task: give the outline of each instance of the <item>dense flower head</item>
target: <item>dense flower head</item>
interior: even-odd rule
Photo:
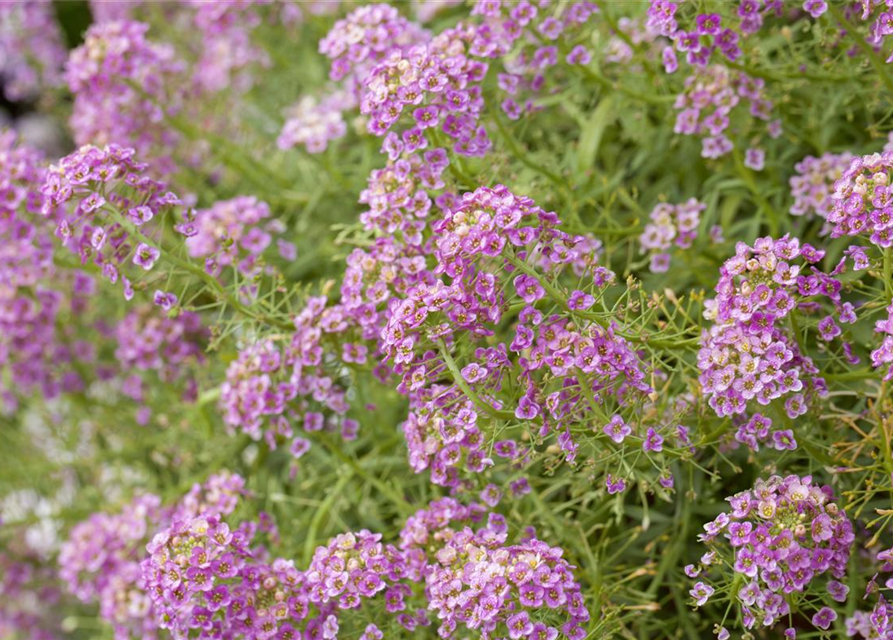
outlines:
[[[197,394],[197,385],[194,375],[194,368],[204,363],[204,349],[209,333],[198,314],[187,311],[178,311],[174,317],[163,315],[157,307],[142,307],[131,310],[115,329],[117,344],[115,356],[128,381],[122,386],[131,398],[141,403],[146,401],[142,375],[146,372],[155,372],[160,380],[166,383],[179,382],[183,387],[183,398],[187,401],[195,401]]]
[[[262,438],[273,448],[279,441],[292,439],[294,435],[292,424],[300,424],[305,431],[339,430],[346,440],[355,437],[358,424],[345,416],[349,407],[346,390],[339,382],[341,353],[332,353],[325,336],[345,331],[348,327],[346,316],[339,305],[327,306],[325,297],[311,297],[295,319],[296,330],[288,343],[280,347],[272,340],[263,340],[240,351],[239,356],[228,368],[226,382],[222,385],[220,404],[224,420],[230,428],[239,429],[258,440]]]
[[[838,581],[844,578],[854,537],[852,523],[834,501],[832,488],[815,484],[811,476],[772,476],[766,480],[758,480],[752,489],[727,498],[732,508],[704,526],[705,532],[698,538],[716,548],[715,552],[704,557],[699,568],[691,572],[709,574],[713,566],[729,568],[744,579],[734,596],[741,608],[745,627],[770,626],[788,616],[790,604],[787,594],[818,591],[819,577],[829,574],[828,591],[833,593]],[[692,591],[699,605],[705,604],[714,589],[701,580]],[[727,560],[728,548],[719,542],[724,537],[731,548],[732,557]],[[823,628],[824,615],[815,624]]]
[[[173,507],[162,507],[160,499],[152,494],[136,496],[117,513],[96,513],[74,526],[61,548],[59,558],[59,574],[69,592],[83,602],[98,602],[101,617],[112,625],[119,640],[134,638],[156,638],[161,625],[140,566],[146,543],[159,529],[165,529],[174,521],[202,516],[219,517],[230,514],[235,508],[239,498],[245,495],[244,479],[227,471],[211,475],[204,483],[197,483]]]
[[[783,239],[759,238],[753,247],[738,242],[735,256],[724,263],[716,289],[717,296],[708,309],[708,317],[716,322],[704,334],[698,360],[702,372],[699,379],[704,392],[710,395],[710,406],[721,416],[744,413],[750,400],[765,405],[787,395],[786,412],[793,418],[805,411],[805,395],[825,393],[826,386],[812,360],[801,350],[784,319],[800,305],[802,297],[821,294],[840,307],[840,281],[816,269],[809,275],[800,269],[819,263],[825,253],[786,235]]]
[[[345,91],[337,91],[318,100],[311,96],[305,96],[288,110],[287,119],[277,140],[277,146],[283,150],[302,145],[309,153],[320,153],[325,151],[331,141],[341,138],[347,134],[347,126],[342,112],[351,106],[352,100]]]
[[[259,6],[272,4],[272,0],[229,0],[225,2],[205,2],[201,0],[188,0],[188,4],[194,9],[193,23],[201,42],[200,56],[194,67],[193,80],[204,91],[214,92],[228,90],[245,91],[253,82],[253,67],[270,65],[265,50],[253,42],[251,37],[253,30],[259,26],[262,18],[258,11]]]
[[[559,636],[579,640],[587,635],[582,625],[590,619],[580,587],[573,574],[574,567],[564,559],[562,550],[533,538],[515,545],[505,545],[505,534],[476,535],[472,528],[466,527],[455,533],[435,555],[436,559],[429,568],[425,581],[429,607],[436,612],[440,621],[439,634],[444,638],[462,635],[461,624],[469,631],[497,637],[554,639]]]
[[[334,603],[338,609],[355,609],[361,607],[364,599],[372,598],[397,584],[406,577],[406,564],[401,552],[392,545],[381,543],[381,534],[363,531],[341,534],[330,540],[328,544],[317,548],[305,574],[310,602],[320,607]],[[404,609],[389,607],[391,613]]]
[[[781,15],[784,6],[780,1],[743,0],[716,6],[725,9],[734,9],[723,14],[710,12],[692,12],[678,13],[681,7],[692,6],[670,0],[651,0],[647,14],[647,26],[672,40],[675,51],[684,55],[688,64],[701,68],[712,62],[714,55],[720,56],[733,63],[740,60],[743,55],[742,44],[744,39],[758,32],[762,28],[766,15]]]
[[[407,519],[400,533],[400,548],[405,551],[418,548],[427,551],[441,547],[453,534],[458,525],[467,526],[474,525],[482,520],[487,511],[486,507],[477,503],[463,504],[454,498],[446,497],[431,502],[426,508],[421,509]]]
[[[703,69],[699,69],[685,79],[685,90],[678,95],[674,106],[678,111],[674,128],[675,133],[685,135],[696,135],[702,138],[702,157],[707,158],[718,158],[731,152],[734,146],[727,134],[738,105],[748,104],[750,117],[768,122],[772,117],[773,103],[764,96],[765,80],[751,77],[745,73],[731,70],[721,65],[712,65]],[[781,132],[771,123],[766,129],[773,138]]]
[[[687,202],[677,205],[662,203],[656,205],[650,214],[650,220],[640,237],[641,250],[651,252],[651,271],[657,273],[669,270],[671,255],[668,251],[674,245],[681,249],[689,249],[696,237],[701,214],[707,206],[692,197]]]
[[[871,243],[885,249],[893,246],[893,188],[890,184],[890,172],[893,167],[893,152],[886,151],[852,159],[840,178],[834,183],[833,206],[827,217],[828,222],[833,225],[831,238],[846,236],[867,236]]]
[[[336,22],[332,29],[319,43],[319,51],[331,60],[330,76],[332,80],[341,80],[352,74],[361,80],[370,66],[383,58],[395,48],[426,39],[426,32],[412,22],[405,18],[392,6],[382,3],[361,6],[353,10],[344,18]]]
[[[454,141],[452,150],[459,155],[482,156],[489,150],[491,143],[484,128],[479,123],[484,104],[480,85],[488,69],[487,63],[473,58],[468,49],[476,33],[473,27],[460,25],[437,35],[431,42],[412,46],[404,50],[394,49],[380,62],[373,67],[363,81],[364,88],[360,102],[360,113],[370,116],[368,128],[371,133],[382,136],[392,129],[400,120],[407,131],[403,136],[430,136],[434,132],[441,132]]]
[[[151,493],[134,498],[118,514],[97,513],[74,527],[60,551],[59,561],[61,578],[71,593],[83,602],[98,602],[101,616],[115,627],[117,638],[141,637],[156,638],[157,625],[151,610],[152,604],[143,587],[138,564],[139,553],[146,538],[163,521],[164,515],[159,498]]]
[[[233,513],[238,505],[240,499],[250,495],[245,486],[245,479],[240,475],[227,471],[213,473],[204,483],[195,483],[190,489],[176,504],[171,515],[170,519],[183,519],[202,515],[225,516]]]
[[[161,250],[150,240],[158,223],[152,220],[179,210],[182,214],[175,227],[180,234],[188,236],[195,233],[188,214],[182,211],[180,199],[162,184],[147,175],[147,165],[137,161],[134,150],[112,144],[104,147],[85,146],[63,158],[48,170],[42,192],[45,198],[42,211],[56,220],[56,234],[66,248],[80,257],[83,263],[92,262],[101,268],[103,276],[112,283],[121,282],[125,298],[130,299],[134,293],[134,286],[127,274],[136,279],[138,272],[151,270],[161,256]]]
[[[5,552],[0,554],[0,637],[9,638],[27,638],[31,640],[60,640],[63,636],[61,625],[55,614],[60,598],[60,592],[53,580],[52,572],[49,567],[41,566],[38,558],[24,557],[15,557]]]
[[[608,322],[585,319],[597,299],[586,291],[576,290],[566,295],[552,291],[566,312],[545,317],[534,305],[547,294],[540,278],[551,278],[570,271],[596,285],[595,292],[610,283],[614,275],[594,262],[600,246],[589,238],[561,233],[557,216],[536,206],[531,199],[517,196],[502,185],[467,193],[433,224],[434,281],[408,288],[404,297],[390,302],[388,320],[381,334],[383,349],[397,374],[403,377],[398,390],[411,397],[411,414],[402,427],[409,443],[411,464],[416,471],[431,468],[433,482],[453,486],[458,481],[457,468],[479,472],[493,463],[477,423],[482,416],[510,416],[539,423],[541,433],[558,432],[568,460],[573,461],[577,448],[565,426],[591,410],[588,393],[598,398],[648,392],[644,369],[631,345]],[[454,385],[437,383],[448,370],[442,356],[460,336],[478,341],[492,336],[512,303],[523,305],[511,343],[473,349],[451,373]],[[522,396],[506,400],[502,394],[506,381],[517,379]],[[576,368],[581,370],[589,390],[583,392]],[[509,270],[505,267],[520,262],[526,266]]]
[[[443,148],[428,149],[422,152],[428,145],[426,139],[419,132],[410,130],[407,135],[400,137],[391,132],[385,139],[385,147],[393,151],[391,161],[385,167],[371,171],[366,188],[360,193],[359,202],[370,208],[360,214],[360,220],[366,229],[392,234],[400,230],[404,244],[421,246],[427,218],[435,209],[427,190],[441,189],[444,185],[442,175],[450,163]]]
[[[46,225],[40,225],[40,220],[34,217],[42,211],[44,199],[40,189],[45,175],[41,154],[35,150],[17,143],[16,134],[8,129],[0,132],[0,232],[5,237],[0,249],[0,272],[4,273],[2,288],[31,287],[44,279],[52,272],[52,245],[48,238]]]
[[[66,58],[66,53],[61,31],[55,17],[53,5],[50,0],[12,0],[0,4],[0,74],[2,78],[2,89],[6,98],[11,101],[34,99],[39,91],[59,85],[62,80],[62,68]]]
[[[794,203],[789,210],[792,215],[810,217],[817,216],[826,220],[834,209],[833,186],[850,164],[853,157],[848,151],[839,154],[828,152],[819,157],[807,156],[793,166],[796,172],[789,180]]]
[[[401,425],[406,441],[410,465],[416,474],[429,469],[433,484],[445,486],[459,485],[460,471],[479,473],[495,463],[488,453],[488,444],[483,434],[476,424],[479,417],[478,409],[473,402],[465,397],[457,386],[438,385],[434,384],[413,392],[410,398],[410,410],[406,420]],[[423,375],[437,376],[445,368],[434,364],[436,358],[433,353],[431,360]],[[476,390],[481,393],[481,387],[477,384]]]
[[[341,305],[347,314],[360,330],[363,341],[380,342],[381,332],[389,316],[389,301],[405,296],[410,288],[423,284],[432,284],[434,280],[433,272],[427,266],[425,249],[396,240],[392,235],[376,239],[370,247],[356,249],[347,257],[345,273],[341,287]]]
[[[83,390],[85,380],[72,365],[75,361],[90,362],[94,356],[97,347],[88,343],[84,335],[72,337],[73,328],[57,326],[57,319],[67,310],[80,312],[95,289],[93,279],[80,271],[64,271],[55,267],[53,260],[52,222],[40,217],[45,198],[40,189],[47,171],[40,165],[41,154],[16,142],[16,136],[9,130],[0,133],[0,268],[0,372],[0,400],[5,413],[17,407],[16,397],[38,390],[47,400],[63,393]]]
[[[247,586],[246,571],[253,568],[254,577],[260,577],[256,568],[251,565],[253,528],[245,527],[232,531],[227,524],[216,517],[198,517],[175,520],[170,526],[156,534],[146,548],[149,554],[141,563],[140,568],[160,627],[171,630],[175,637],[190,637],[190,630],[196,629],[195,637],[212,637],[206,634],[216,628],[217,633],[250,632],[257,623],[262,630],[267,620],[276,621],[265,609],[260,614],[257,609],[269,606],[266,602],[255,608],[252,601],[247,600],[241,590]]]
[[[269,205],[253,196],[239,196],[232,199],[219,201],[209,208],[194,210],[194,234],[186,239],[186,246],[190,257],[204,258],[206,271],[216,277],[226,268],[233,267],[249,279],[259,272],[258,263],[269,247],[273,245],[274,238],[283,230],[282,222],[271,218]],[[294,248],[281,240],[276,243],[280,252],[289,255]]]
[[[141,155],[152,158],[156,170],[164,173],[173,169],[169,153],[180,137],[163,121],[166,114],[176,113],[180,107],[178,93],[173,89],[183,68],[171,46],[152,43],[145,38],[149,25],[131,21],[114,21],[91,26],[86,35],[84,44],[72,51],[66,69],[66,80],[75,97],[71,123],[76,143],[102,145],[114,143],[134,147]]]

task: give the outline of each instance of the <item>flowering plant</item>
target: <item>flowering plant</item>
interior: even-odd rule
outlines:
[[[893,507],[893,127],[890,123],[892,4],[878,1],[784,0],[612,3],[595,0],[415,0],[401,3],[274,0],[52,3],[44,0],[0,2],[0,82],[5,109],[0,149],[0,638],[335,640],[419,637],[543,640],[602,638],[893,638]]]

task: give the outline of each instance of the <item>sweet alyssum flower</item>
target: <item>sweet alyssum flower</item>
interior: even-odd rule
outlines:
[[[196,209],[192,215],[193,234],[185,240],[189,257],[205,258],[205,270],[216,278],[227,268],[235,268],[248,281],[261,272],[260,263],[275,239],[277,251],[282,257],[294,255],[294,246],[278,237],[284,229],[282,221],[271,219],[270,205],[252,196],[240,196],[231,199],[219,201],[207,209]]]
[[[162,254],[152,237],[158,236],[158,217],[180,214],[174,228],[181,234],[187,236],[194,233],[180,199],[161,183],[146,175],[148,166],[135,160],[135,150],[111,144],[104,147],[84,146],[50,167],[41,191],[45,199],[41,210],[56,221],[56,234],[67,249],[79,256],[83,263],[91,262],[100,267],[104,277],[112,283],[121,282],[125,298],[130,300],[134,293],[133,279],[139,278],[141,272],[151,271]]]
[[[648,391],[643,368],[630,344],[608,323],[588,320],[591,294],[551,291],[551,295],[566,311],[545,317],[534,305],[547,294],[540,278],[561,276],[562,271],[590,277],[597,287],[607,286],[614,275],[593,263],[592,254],[598,248],[586,239],[560,232],[556,215],[542,210],[527,198],[516,196],[503,186],[468,193],[433,226],[437,279],[407,290],[405,298],[391,305],[389,318],[381,334],[385,353],[402,381],[398,389],[411,397],[411,414],[404,427],[415,469],[432,468],[432,479],[439,484],[454,484],[460,465],[476,473],[493,463],[484,453],[479,420],[502,416],[533,422],[543,435],[552,430],[562,435],[562,446],[571,461],[577,450],[564,425],[592,411],[589,398],[623,397]],[[493,347],[481,347],[463,356],[463,362],[450,371],[454,385],[437,383],[447,371],[443,353],[462,336],[477,340],[493,334],[508,307],[520,305],[513,339]],[[502,386],[510,376],[520,381],[521,397],[502,398]],[[506,262],[515,267],[507,273]]]
[[[38,92],[62,84],[62,67],[67,57],[61,31],[55,18],[52,1],[48,0],[14,0],[0,5],[0,72],[3,78],[3,91],[7,99],[14,102],[34,99]]]
[[[177,89],[185,66],[178,59],[172,46],[146,40],[147,24],[131,21],[113,21],[92,26],[86,34],[84,44],[71,52],[66,68],[66,80],[75,99],[71,122],[76,143],[100,145],[113,144],[132,146],[141,156],[153,158],[153,168],[161,174],[174,170],[170,154],[180,135],[163,121],[166,114],[176,114],[182,106],[182,92]]]
[[[839,596],[854,538],[853,527],[846,515],[833,500],[831,487],[815,485],[811,476],[785,476],[774,476],[757,482],[752,489],[727,498],[731,508],[704,526],[705,532],[698,538],[707,543],[723,561],[701,562],[702,572],[731,571],[735,577],[731,595],[740,607],[745,628],[750,629],[757,625],[770,627],[789,616],[791,601],[785,594],[806,592],[823,598]],[[835,617],[833,610],[811,603],[806,606],[814,610],[813,624],[825,630]],[[698,605],[704,605],[714,593],[714,587],[702,580],[693,587],[692,594]],[[822,579],[827,573],[831,581]]]
[[[293,424],[300,424],[306,432],[339,429],[344,439],[354,439],[358,425],[355,420],[344,417],[349,407],[346,390],[338,380],[342,352],[333,350],[326,342],[326,336],[343,332],[349,327],[340,306],[327,306],[324,296],[307,299],[305,307],[294,319],[295,331],[290,340],[281,347],[270,339],[245,347],[227,369],[227,378],[221,389],[220,405],[224,420],[229,427],[242,430],[256,440],[263,438],[271,448],[275,448],[278,440],[294,438]]]
[[[834,183],[833,206],[827,217],[828,222],[833,225],[831,237],[835,238],[843,236],[867,236],[870,242],[884,249],[893,247],[893,188],[890,184],[890,174],[893,167],[893,152],[886,151],[852,159],[840,178]]]
[[[766,122],[772,118],[773,103],[764,96],[765,82],[762,78],[753,78],[742,72],[732,71],[720,65],[712,65],[702,69],[696,69],[685,81],[685,90],[678,95],[674,105],[678,112],[673,132],[684,135],[696,135],[702,138],[702,157],[712,159],[719,158],[731,152],[734,146],[726,134],[736,113],[741,111],[738,106],[749,105],[749,116]],[[767,126],[768,133],[774,138],[781,132]]]
[[[692,197],[687,202],[676,205],[661,203],[655,206],[650,215],[650,220],[640,237],[642,251],[649,251],[651,255],[651,271],[657,273],[665,272],[669,269],[671,256],[668,250],[674,245],[682,249],[690,248],[696,236],[701,214],[707,206]]]
[[[78,325],[81,335],[74,335],[75,327],[58,327],[57,320],[69,310],[79,314],[95,290],[95,281],[83,272],[58,269],[53,260],[52,220],[46,220],[39,216],[45,201],[40,189],[46,174],[39,153],[18,143],[13,132],[4,130],[0,135],[0,408],[0,413],[10,413],[18,407],[18,396],[26,396],[37,389],[48,400],[63,392],[81,391],[86,383],[74,362],[89,363],[95,358],[96,347],[88,342],[85,327]]]
[[[795,311],[801,296],[819,294],[827,296],[836,306],[840,304],[840,283],[833,277],[816,270],[807,276],[794,261],[803,260],[806,266],[817,264],[825,253],[786,235],[783,239],[759,238],[753,247],[738,242],[735,255],[722,266],[716,290],[718,295],[709,308],[708,317],[716,322],[704,335],[698,361],[702,371],[699,380],[712,408],[721,416],[744,413],[752,402],[765,406],[784,396],[798,406],[786,405],[786,411],[791,418],[801,414],[800,408],[811,394],[824,394],[826,386],[812,360],[802,352],[783,319]]]
[[[425,582],[429,607],[437,612],[440,621],[439,634],[445,639],[461,633],[460,624],[469,630],[516,639],[523,638],[551,638],[564,637],[578,640],[586,636],[582,625],[590,619],[579,585],[574,578],[571,566],[562,557],[562,551],[535,539],[515,545],[505,545],[504,534],[476,536],[472,529],[467,527],[457,532],[435,553],[436,561],[428,568]]]
[[[133,634],[145,638],[156,638],[158,625],[153,614],[151,599],[142,587],[138,563],[139,553],[147,538],[164,519],[160,498],[151,494],[135,497],[117,514],[96,513],[73,528],[59,555],[60,575],[70,592],[83,602],[98,602],[101,616],[115,627],[116,637],[127,638]]]
[[[792,215],[809,217],[817,216],[826,220],[834,207],[833,186],[850,164],[853,156],[848,153],[837,154],[828,152],[819,157],[807,156],[793,166],[796,172],[789,180],[794,203],[789,210]]]

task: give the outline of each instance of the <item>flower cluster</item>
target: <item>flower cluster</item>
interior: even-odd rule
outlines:
[[[753,247],[738,242],[735,255],[723,265],[709,317],[717,322],[704,334],[698,361],[701,372],[699,379],[703,391],[710,396],[709,405],[721,416],[744,413],[752,399],[764,406],[779,398],[786,397],[785,411],[793,419],[806,411],[806,395],[825,393],[826,386],[813,362],[798,346],[796,334],[782,321],[800,304],[801,296],[823,295],[840,305],[840,282],[816,269],[811,275],[801,274],[801,267],[793,262],[799,259],[807,265],[818,264],[824,253],[785,235],[783,239],[759,238]]]
[[[340,81],[351,75],[356,83],[363,79],[371,66],[383,59],[394,49],[427,38],[426,32],[412,22],[401,16],[396,9],[386,4],[373,4],[359,7],[337,22],[319,44],[319,51],[331,60],[330,79]]]
[[[326,545],[317,548],[305,574],[306,585],[310,601],[319,608],[333,602],[339,609],[355,609],[361,606],[364,599],[371,599],[383,591],[389,614],[404,610],[403,589],[393,587],[406,578],[406,564],[400,552],[394,546],[381,543],[381,535],[364,530],[356,533],[347,533],[336,536]]]
[[[258,6],[265,4],[272,4],[271,0],[233,0],[209,3],[201,0],[188,0],[188,4],[194,9],[193,24],[201,41],[200,56],[193,69],[194,82],[205,92],[217,92],[227,90],[245,91],[253,84],[252,68],[256,66],[268,66],[269,62],[266,52],[251,41],[251,32],[261,24],[261,16],[258,12]]]
[[[424,555],[433,553],[444,545],[455,532],[456,525],[471,526],[480,522],[487,510],[483,505],[472,503],[466,506],[454,498],[447,497],[432,501],[426,508],[418,511],[407,519],[400,533],[400,548],[406,553],[411,553],[411,550],[419,550]]]
[[[773,476],[766,480],[758,480],[752,489],[727,498],[732,508],[704,526],[705,532],[698,538],[716,548],[701,559],[700,567],[688,566],[685,573],[695,579],[715,568],[729,568],[742,579],[733,582],[737,591],[730,595],[740,604],[745,628],[750,629],[757,625],[770,627],[791,612],[787,594],[806,592],[816,593],[818,579],[826,573],[832,578],[826,582],[827,593],[835,600],[845,601],[848,588],[840,582],[844,577],[854,536],[852,525],[846,515],[834,502],[831,487],[814,484],[810,476],[800,477],[792,475],[785,477]],[[690,592],[700,606],[707,602],[715,589],[707,583],[699,581]],[[812,623],[825,630],[836,615],[831,609],[817,607]],[[732,549],[732,557],[727,559],[725,546],[715,542],[722,535]],[[829,620],[828,610],[834,616]]]
[[[764,95],[765,80],[751,77],[742,72],[733,71],[721,65],[712,65],[703,69],[699,69],[685,79],[685,90],[677,96],[675,107],[678,111],[674,128],[675,133],[685,135],[696,135],[702,138],[702,157],[707,158],[719,158],[731,152],[734,146],[731,140],[726,134],[736,107],[747,100],[750,116],[768,122],[772,117],[773,104]],[[770,122],[767,129],[771,137],[778,137],[781,133],[780,120]]]
[[[355,421],[344,417],[349,407],[346,391],[338,381],[340,354],[333,354],[324,342],[326,335],[343,331],[348,327],[343,312],[338,306],[326,306],[325,297],[309,298],[304,308],[295,318],[296,330],[288,344],[280,348],[271,340],[261,341],[241,351],[238,358],[228,367],[226,383],[222,384],[220,406],[227,426],[239,429],[258,440],[263,437],[270,446],[275,448],[278,439],[293,439],[292,423],[299,423],[306,432],[340,429],[343,438],[353,439],[358,426]],[[294,454],[301,455],[307,442],[301,438],[294,438],[291,445]],[[364,353],[358,346],[356,356]],[[322,411],[331,412],[327,417]]]
[[[176,195],[165,189],[165,185],[146,175],[148,166],[135,160],[135,150],[111,144],[104,147],[86,146],[63,158],[49,169],[41,191],[45,197],[42,210],[45,216],[53,216],[57,224],[56,233],[66,248],[78,255],[85,264],[91,261],[101,268],[103,276],[112,283],[121,282],[126,300],[133,297],[135,287],[127,275],[134,276],[136,266],[144,272],[151,270],[161,256],[161,251],[150,238],[156,225],[150,223],[155,219],[174,212],[182,203]],[[195,233],[192,226],[185,217],[175,228],[186,237]]]
[[[796,172],[789,180],[792,195],[795,201],[790,210],[791,215],[810,217],[816,216],[827,220],[834,207],[833,186],[850,164],[853,158],[851,154],[846,152],[838,154],[828,152],[819,157],[808,156],[793,166]]]
[[[182,519],[196,517],[200,515],[215,516],[225,516],[231,514],[236,508],[240,499],[249,495],[245,487],[245,480],[242,476],[226,471],[222,471],[212,475],[203,483],[195,483],[187,493],[177,502],[171,514],[170,519]]]
[[[651,252],[650,270],[655,273],[662,273],[669,270],[671,255],[668,250],[674,245],[682,249],[689,249],[696,237],[701,214],[707,206],[692,197],[687,202],[677,205],[662,203],[655,206],[650,215],[650,220],[640,237],[641,250]]]
[[[99,23],[88,30],[84,44],[72,51],[66,67],[66,80],[75,98],[71,124],[76,143],[102,145],[114,143],[134,147],[141,156],[154,157],[153,168],[162,174],[174,170],[169,153],[179,139],[179,135],[164,122],[166,115],[175,114],[181,106],[179,96],[170,89],[179,84],[176,79],[183,71],[183,65],[177,59],[174,49],[169,45],[151,43],[145,38],[149,25],[131,21]]]
[[[266,203],[252,196],[240,196],[232,199],[218,201],[211,208],[195,210],[193,223],[194,234],[186,239],[187,252],[192,258],[205,258],[205,271],[218,278],[224,268],[233,267],[249,280],[259,272],[258,262],[273,242],[274,236],[283,230],[282,221],[270,220],[270,208]],[[276,240],[280,256],[294,258],[294,246],[282,240]]]
[[[539,109],[532,97],[543,93],[546,81],[559,73],[557,68],[560,57],[570,66],[586,66],[592,61],[592,53],[585,43],[571,47],[571,42],[579,41],[581,29],[598,10],[596,3],[585,1],[573,2],[553,10],[549,5],[526,1],[514,3],[478,0],[471,14],[482,17],[482,23],[476,26],[471,52],[475,55],[487,58],[501,58],[505,72],[498,75],[498,85],[507,97],[500,103],[501,110],[513,121]]]
[[[197,396],[197,385],[194,377],[188,369],[204,362],[204,344],[209,336],[198,313],[179,311],[175,317],[162,316],[157,308],[141,307],[133,310],[118,324],[115,330],[117,345],[115,356],[124,371],[129,374],[123,386],[125,392],[138,402],[146,402],[141,372],[154,371],[160,380],[166,383],[181,381],[184,387],[183,398],[187,401],[194,401]],[[149,416],[143,411],[141,415],[144,421]]]
[[[541,278],[558,276],[567,268],[603,288],[614,275],[593,263],[591,254],[599,248],[588,239],[561,233],[556,216],[537,207],[530,199],[517,196],[501,185],[465,194],[433,227],[437,280],[410,288],[403,299],[390,305],[390,315],[382,333],[383,349],[402,380],[398,390],[411,396],[411,418],[403,425],[410,447],[410,457],[416,470],[431,467],[435,483],[455,484],[455,468],[462,464],[477,472],[490,464],[476,422],[480,416],[536,420],[542,433],[565,433],[565,426],[592,409],[589,400],[649,391],[642,365],[627,341],[616,333],[615,328],[588,311],[597,299],[581,289],[568,294],[550,288],[549,294],[566,312],[546,317],[534,305],[548,294]],[[460,367],[443,360],[461,335],[477,340],[493,335],[507,308],[520,307],[514,338],[509,344],[474,349]],[[516,377],[523,394],[517,398],[500,398],[505,382]],[[568,433],[562,439],[569,460],[573,460],[576,450]],[[445,386],[438,382],[449,368],[453,383]],[[582,384],[577,368],[587,382]]]
[[[204,516],[219,517],[229,514],[235,509],[239,497],[245,494],[243,477],[227,472],[213,474],[204,484],[196,483],[178,503],[168,508],[161,506],[160,498],[151,494],[136,497],[116,514],[96,513],[72,529],[59,554],[59,573],[69,592],[83,602],[98,602],[101,617],[112,625],[119,640],[127,640],[132,637],[156,638],[163,622],[157,617],[152,595],[148,590],[140,565],[146,543],[158,529],[166,527],[174,520]]]
[[[834,183],[833,206],[826,219],[833,226],[831,237],[867,235],[873,244],[885,249],[893,246],[893,188],[890,184],[890,171],[893,166],[893,152],[886,151],[861,157],[853,158],[839,179]]]
[[[76,354],[63,345],[56,334],[56,320],[66,300],[62,290],[54,287],[63,284],[53,264],[51,229],[38,217],[44,201],[39,189],[45,175],[38,152],[16,143],[16,136],[9,130],[0,133],[0,270],[0,370],[4,371],[9,380],[0,382],[0,397],[5,412],[17,405],[11,389],[26,393],[38,387],[47,398],[55,397],[61,388],[71,390],[82,387],[83,381],[72,371],[63,373],[61,379],[55,372],[79,355],[85,359],[91,353],[87,345],[79,343]],[[90,291],[89,279],[80,275],[77,281],[66,283],[79,285],[72,299]]]
[[[360,102],[360,113],[369,116],[368,130],[374,134],[382,137],[396,124],[405,110],[408,116],[404,118],[409,128],[402,133],[404,141],[417,148],[425,144],[419,140],[440,131],[453,141],[453,151],[459,155],[482,156],[489,150],[491,143],[484,128],[479,123],[484,104],[481,95],[481,83],[488,69],[488,64],[471,57],[469,49],[476,33],[473,27],[460,26],[438,34],[430,43],[415,45],[406,49],[394,49],[380,62],[373,67],[363,81],[364,89]]]
[[[673,48],[663,55],[674,62],[666,69],[671,74],[676,68],[676,52],[683,53],[688,64],[700,67],[708,65],[717,50],[728,62],[736,62],[742,57],[741,40],[759,31],[767,14],[781,15],[782,3],[778,1],[739,0],[734,12],[723,21],[723,16],[717,13],[699,13],[689,22],[691,30],[681,28],[677,14],[680,4],[671,0],[651,0],[647,14],[647,25],[673,41]],[[732,8],[735,3],[728,3],[727,7]]]
[[[24,558],[15,558],[5,553],[0,553],[0,637],[9,638],[28,638],[32,640],[58,640],[63,637],[61,626],[54,616],[46,614],[59,603],[59,592],[53,584],[51,572],[34,559]]]
[[[573,575],[573,567],[562,558],[563,552],[534,538],[516,545],[505,545],[505,533],[498,533],[489,528],[483,531],[490,535],[477,535],[467,527],[453,534],[436,553],[426,577],[426,592],[430,608],[436,612],[440,621],[439,634],[445,638],[453,637],[460,625],[488,636],[507,636],[513,640],[526,639],[555,639],[558,635],[575,640],[581,640],[586,634],[582,624],[590,619],[580,588]]]
[[[306,95],[288,110],[287,119],[277,140],[277,146],[284,150],[303,145],[309,153],[320,153],[326,150],[330,142],[346,135],[347,127],[343,115],[343,109],[352,102],[343,91],[336,91],[320,100]]]
[[[424,149],[427,145],[426,138],[411,132],[401,138],[394,134],[388,134],[385,139],[385,148],[391,151],[391,161],[384,168],[371,171],[366,188],[361,192],[359,201],[370,208],[360,214],[360,220],[368,230],[379,230],[389,234],[401,231],[403,243],[417,247],[422,244],[425,221],[432,209],[432,201],[426,190],[440,189],[445,185],[441,176],[450,163],[443,148],[430,149],[422,153],[415,153],[419,149]],[[404,152],[408,156],[397,160]]]
[[[116,638],[122,640],[130,637],[153,638],[157,637],[157,624],[152,612],[152,604],[143,587],[138,564],[139,553],[144,541],[163,519],[160,499],[155,495],[147,494],[134,499],[117,514],[96,513],[73,528],[59,555],[60,576],[71,593],[83,602],[98,602],[101,616],[115,628]]]
[[[51,0],[14,0],[0,5],[0,74],[2,78],[2,89],[6,98],[11,101],[33,99],[41,90],[59,85],[62,80],[62,68],[66,58],[66,52],[60,28],[55,19],[53,6]]]
[[[271,638],[278,630],[278,624],[269,607],[275,602],[272,591],[264,602],[245,599],[243,588],[252,589],[244,574],[250,567],[253,531],[248,527],[234,531],[216,517],[198,517],[175,520],[171,526],[154,535],[147,548],[149,555],[139,565],[160,627],[169,629],[177,637],[190,637],[190,630],[195,629],[199,638],[210,638],[211,631],[231,637],[234,632],[240,632],[249,637]],[[231,591],[227,584],[231,579],[238,579]],[[254,574],[259,587],[261,575],[255,569]]]

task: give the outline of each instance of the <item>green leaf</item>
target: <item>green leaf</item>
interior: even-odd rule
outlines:
[[[602,99],[583,128],[577,150],[575,172],[577,179],[581,178],[594,164],[606,126],[614,120],[613,106],[614,100],[613,96],[609,95]]]

